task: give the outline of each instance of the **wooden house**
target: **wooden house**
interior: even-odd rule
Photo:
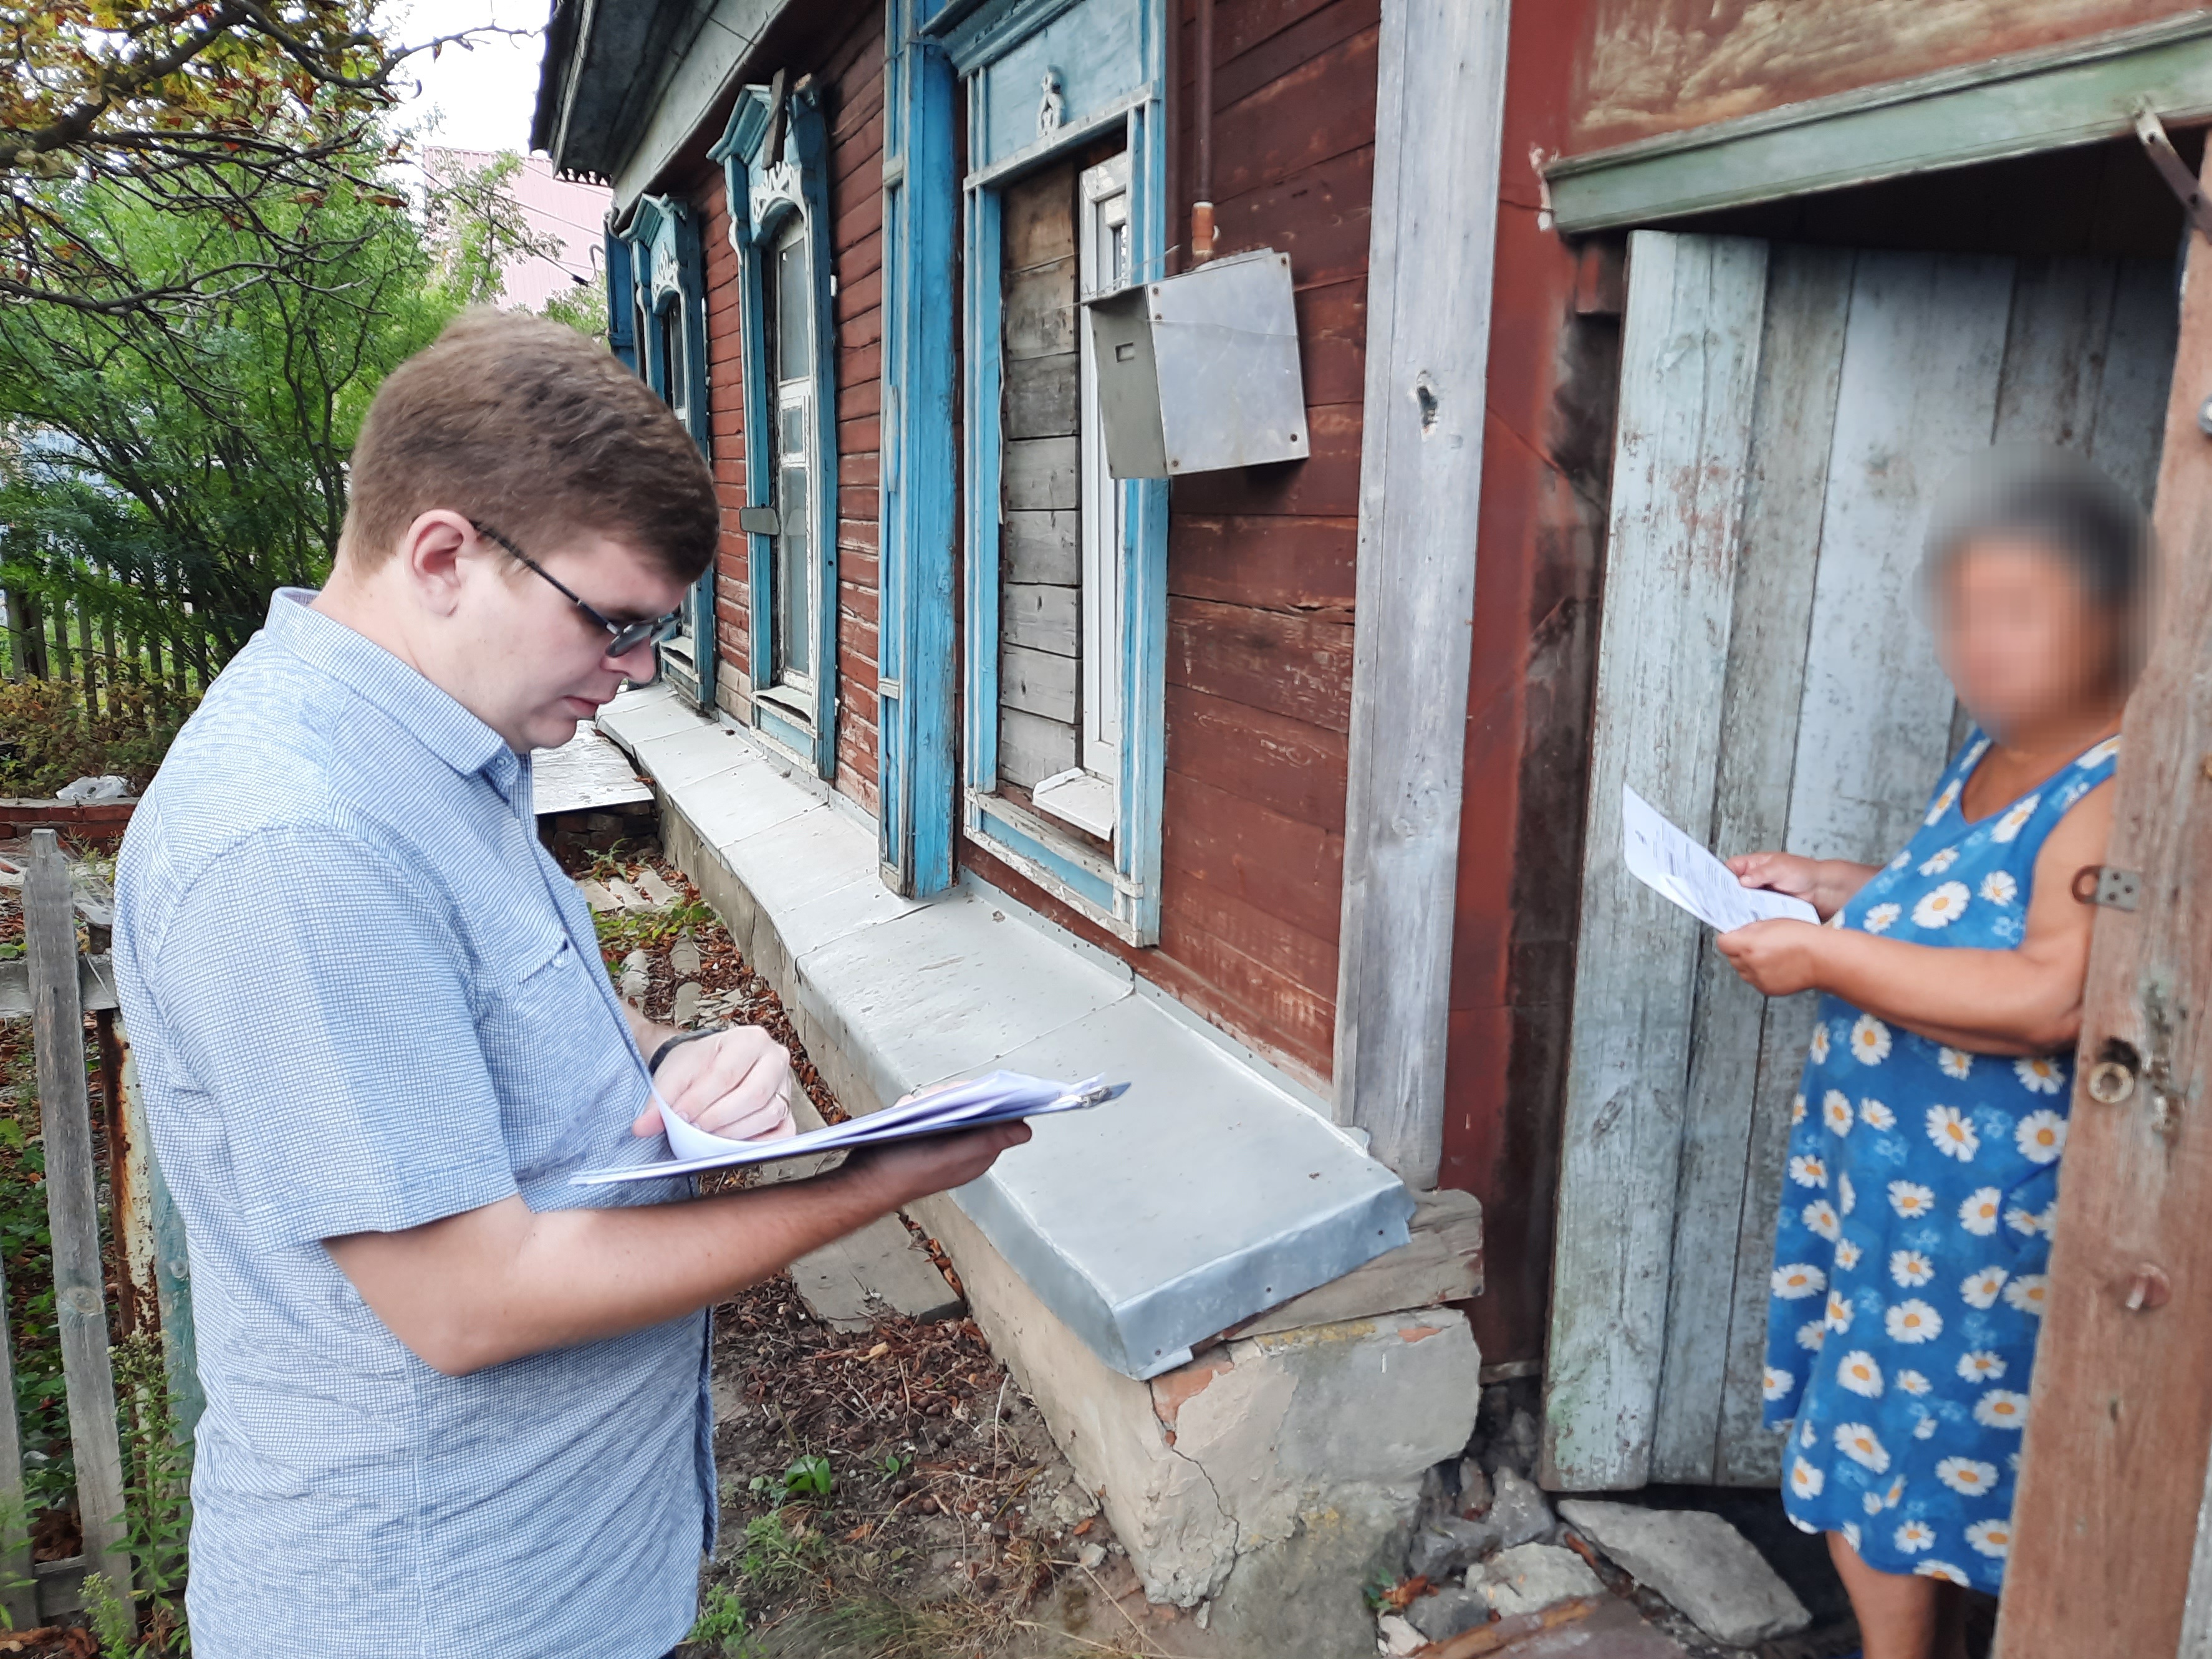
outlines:
[[[1041,1140],[924,1219],[951,1249],[978,1315],[1107,1502],[1155,1597],[1312,1633],[1287,1585],[1312,1582],[1351,1641],[1373,1640],[1356,1593],[1380,1540],[1403,1533],[1426,1464],[1456,1455],[1474,1423],[1480,1369],[1464,1304],[1479,1284],[1480,1206],[1436,1188],[1480,409],[1489,210],[1382,234],[1395,198],[1495,189],[1498,19],[1432,5],[1408,24],[1374,0],[722,0],[713,5],[562,0],[554,9],[534,141],[562,171],[611,185],[607,261],[611,343],[689,422],[723,490],[725,543],[647,703],[624,700],[603,723],[656,777],[670,842],[784,994],[813,1059],[860,1110],[950,1070],[1000,1063],[1136,1076],[1127,1109]],[[1297,370],[1266,464],[1116,477],[1107,401],[1091,316],[1092,301],[1238,270],[1279,283],[1274,315],[1221,315],[1197,358],[1162,345],[1163,432],[1192,397],[1245,410],[1252,342],[1295,340]],[[1316,1426],[1372,1402],[1373,1437],[1291,1449],[1256,1415],[1215,1449],[1217,1480],[1252,1492],[1242,1512],[1192,1481],[1191,1392],[1217,1401],[1287,1364]],[[1352,1111],[1340,1079],[1367,1072],[1372,1105]]]
[[[726,545],[666,678],[777,778],[866,832],[875,890],[924,907],[962,896],[1021,919],[1288,1103],[1347,1130],[1434,1215],[1443,1193],[1480,1200],[1484,1293],[1449,1295],[1480,1350],[1407,1407],[1446,1438],[1482,1380],[1542,1378],[1547,1483],[1574,1491],[1775,1479],[1756,1388],[1778,1164],[1808,1011],[1746,992],[1689,922],[1624,879],[1617,842],[1624,782],[1718,847],[1887,857],[1959,729],[1912,599],[1929,501],[1974,453],[2010,439],[2071,444],[2150,499],[2173,367],[2183,210],[2148,157],[2138,118],[2163,117],[2191,166],[2212,105],[2212,12],[2163,0],[1811,0],[1785,8],[1651,0],[854,0],[557,3],[534,139],[560,168],[613,185],[608,263],[614,342],[690,421],[726,492]],[[1262,248],[1289,258],[1308,448],[1303,459],[1125,480],[1106,465],[1091,301]],[[1212,1351],[1193,1327],[1246,1333],[1288,1279],[1239,1278],[1246,1243],[1145,1270],[1203,1308],[1133,1358],[1068,1288],[1099,1266],[1014,1193],[961,1206],[997,1262],[1116,1376],[1146,1380],[1160,1423]],[[1153,1237],[1249,1189],[1316,1297],[1379,1271],[1278,1182],[1267,1131],[1208,1146],[1204,1181],[1147,1167]],[[793,947],[780,963],[862,1092],[905,1079]],[[1233,1595],[1234,1571],[1163,1566],[1146,1581],[1172,1600]],[[1044,1342],[1016,1356],[1057,1421],[1119,1441],[1035,1372]],[[1339,1319],[1413,1306],[1397,1290],[1332,1304]],[[732,902],[766,913],[762,884],[738,872]]]

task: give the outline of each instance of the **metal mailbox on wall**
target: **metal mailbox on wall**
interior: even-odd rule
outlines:
[[[1153,478],[1306,458],[1309,447],[1289,256],[1264,248],[1210,263],[1181,275],[1138,285],[1088,301],[1109,471],[1115,478]]]

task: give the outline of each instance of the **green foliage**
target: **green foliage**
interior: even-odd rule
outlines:
[[[177,216],[221,214],[237,222],[257,221],[287,202],[343,186],[374,186],[374,167],[382,155],[374,122],[396,94],[392,76],[407,53],[384,43],[387,0],[286,0],[286,3],[150,5],[141,0],[0,0],[0,34],[9,70],[0,81],[0,301],[98,314],[189,314],[204,300],[260,281],[266,266],[217,239],[199,242],[167,265],[145,269],[121,257],[103,236],[106,201],[118,197]]]
[[[803,1511],[795,1514],[781,1508],[748,1521],[738,1566],[741,1587],[763,1601],[816,1575],[819,1565],[829,1552],[822,1534],[806,1524]]]
[[[27,1516],[22,1505],[12,1499],[0,1500],[0,1560],[29,1559],[30,1537]],[[30,1573],[0,1570],[0,1599],[9,1598],[34,1588],[35,1577]],[[0,1629],[14,1630],[12,1617],[0,1604]]]
[[[459,306],[439,283],[420,231],[404,210],[337,190],[316,202],[287,202],[274,216],[308,248],[258,283],[204,307],[190,328],[143,315],[112,317],[39,307],[0,308],[0,427],[15,441],[0,450],[0,584],[116,623],[124,632],[175,638],[204,674],[218,668],[259,625],[274,586],[320,582],[343,520],[346,456],[374,388],[394,365],[429,340]],[[261,222],[232,227],[211,217],[187,220],[119,196],[106,204],[101,226],[117,260],[156,273],[217,241],[240,261],[274,252]]]
[[[185,1630],[183,1596],[189,1565],[191,1453],[178,1439],[178,1424],[160,1340],[143,1334],[128,1338],[112,1350],[116,1390],[120,1403],[126,1468],[125,1535],[134,1565],[134,1586],[142,1604],[149,1644],[140,1651],[149,1654],[168,1650],[167,1632]]]
[[[625,909],[594,913],[594,925],[603,957],[611,974],[618,975],[622,960],[631,950],[656,947],[670,941],[687,929],[700,929],[713,925],[715,920],[710,908],[702,902],[683,900],[675,904],[643,911]]]
[[[550,320],[560,322],[595,340],[605,342],[609,336],[606,297],[603,288],[596,284],[584,284],[549,297],[540,313]]]
[[[787,1494],[797,1498],[829,1497],[834,1488],[834,1478],[828,1459],[819,1455],[808,1455],[797,1459],[784,1473],[784,1485]]]
[[[710,1584],[702,1598],[699,1615],[686,1641],[708,1645],[712,1652],[734,1659],[742,1659],[752,1650],[746,1640],[746,1617],[741,1601],[726,1584]]]
[[[428,204],[430,247],[438,267],[441,284],[450,299],[459,306],[492,305],[504,296],[502,263],[517,253],[557,258],[563,250],[558,239],[534,231],[509,186],[524,165],[520,153],[507,149],[481,167],[448,163],[434,178]]]
[[[73,682],[28,679],[0,684],[0,798],[48,797],[76,778],[114,774],[129,778],[134,793],[148,784],[190,708],[185,702],[149,688],[125,684],[106,688],[105,707],[96,714],[87,711],[80,686]]]
[[[132,1614],[105,1575],[93,1571],[83,1577],[82,1593],[102,1659],[136,1659],[137,1649]]]
[[[106,258],[165,280],[211,258],[266,267],[255,283],[199,301],[189,327],[158,313],[106,314],[46,307],[0,307],[0,586],[113,625],[124,635],[171,640],[205,682],[259,627],[276,586],[320,585],[343,527],[349,450],[377,386],[464,308],[498,297],[500,262],[516,252],[544,252],[507,187],[520,159],[508,155],[488,168],[458,173],[434,185],[421,222],[397,195],[343,185],[274,203],[247,217],[154,206],[115,186],[90,186],[85,194]]]

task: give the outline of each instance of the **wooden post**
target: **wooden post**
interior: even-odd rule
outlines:
[[[1451,949],[1459,845],[1507,40],[1508,0],[1385,0],[1381,10],[1375,180],[1370,255],[1366,362],[1348,787],[1334,1069],[1336,1118],[1369,1131],[1373,1155],[1416,1188],[1433,1188],[1440,1174]]]
[[[124,1482],[105,1298],[70,866],[52,830],[34,830],[23,899],[57,1303],[85,1555],[128,1605],[131,1594],[131,1560],[123,1547]]]
[[[2198,410],[2212,390],[2212,244],[2191,236],[2154,517],[2166,570],[2149,664],[2127,712],[2108,866],[2140,873],[2138,908],[2098,912],[2085,996],[2080,1067],[2049,1275],[2047,1319],[2035,1371],[1997,1648],[2008,1659],[2095,1653],[2163,1659],[2180,1645],[2211,1436],[2212,1233],[2212,1052],[2199,1034],[2212,982],[2212,683],[2200,672],[2212,649],[2212,442],[2197,426]],[[2108,1060],[2124,1068],[2101,1073],[2095,1099],[2087,1086],[2094,1068]]]

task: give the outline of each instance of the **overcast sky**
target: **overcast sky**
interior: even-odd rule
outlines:
[[[421,92],[401,104],[402,118],[412,122],[434,114],[439,125],[427,141],[440,145],[488,150],[514,149],[526,153],[543,52],[542,30],[550,9],[549,0],[399,0],[390,9],[391,37],[408,44],[485,23],[528,30],[527,35],[489,39],[469,51],[448,46],[435,61],[419,56],[403,68],[400,79],[420,81]]]

